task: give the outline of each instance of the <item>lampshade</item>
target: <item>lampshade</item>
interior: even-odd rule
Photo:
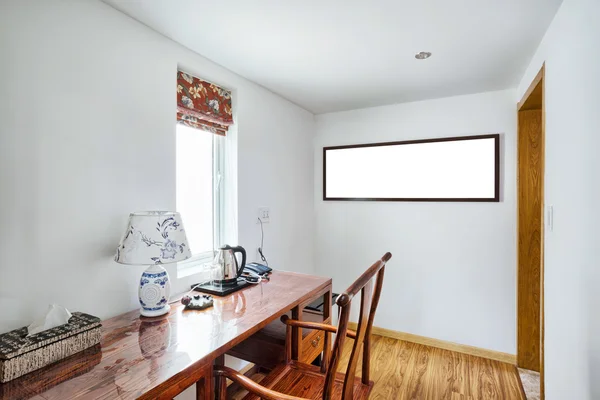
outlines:
[[[127,229],[117,249],[115,261],[122,264],[142,265],[171,263],[189,259],[191,255],[181,217],[178,212],[162,211],[147,211],[130,213]]]

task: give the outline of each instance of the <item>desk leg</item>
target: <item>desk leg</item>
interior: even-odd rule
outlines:
[[[213,385],[213,376],[212,371],[213,373],[212,365],[209,365],[206,370],[201,379],[196,382],[196,400],[214,400],[212,387]]]
[[[302,328],[298,327],[293,327],[292,334],[292,359],[297,361],[300,360],[302,341]],[[299,306],[292,308],[292,319],[297,320],[302,320],[303,310]]]
[[[224,377],[217,377],[214,381],[214,388],[216,392],[215,399],[219,400],[226,399],[227,395],[227,379]],[[215,365],[221,366],[225,366],[225,356],[221,355],[215,359]]]
[[[323,356],[321,362],[321,372],[325,373],[328,367],[331,355],[331,333],[326,331],[324,335],[323,352]],[[331,289],[324,294],[323,319],[326,320],[331,317],[332,301],[332,293]]]

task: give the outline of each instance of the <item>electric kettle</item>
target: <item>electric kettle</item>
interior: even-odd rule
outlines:
[[[225,245],[218,250],[214,259],[213,264],[216,268],[213,283],[221,285],[233,285],[237,284],[237,278],[241,276],[246,262],[246,252],[244,248],[240,246],[231,247],[230,245]],[[238,265],[238,262],[235,253],[241,253],[242,257],[241,265]]]

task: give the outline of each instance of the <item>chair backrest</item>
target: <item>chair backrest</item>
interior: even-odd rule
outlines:
[[[337,371],[347,333],[352,301],[356,294],[361,293],[359,319],[355,339],[349,360],[343,385],[342,400],[352,400],[356,369],[361,348],[363,352],[362,382],[368,385],[370,378],[370,341],[371,331],[375,314],[379,301],[383,282],[385,266],[391,255],[388,251],[384,256],[363,273],[352,285],[338,297],[336,303],[339,308],[338,330],[327,371],[323,396],[323,400],[329,400],[331,397]]]

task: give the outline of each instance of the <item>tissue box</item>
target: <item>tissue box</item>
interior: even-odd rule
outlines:
[[[0,382],[4,383],[84,350],[99,343],[101,338],[101,326],[99,318],[79,312],[74,312],[68,323],[27,337],[27,327],[22,328],[0,335]]]

